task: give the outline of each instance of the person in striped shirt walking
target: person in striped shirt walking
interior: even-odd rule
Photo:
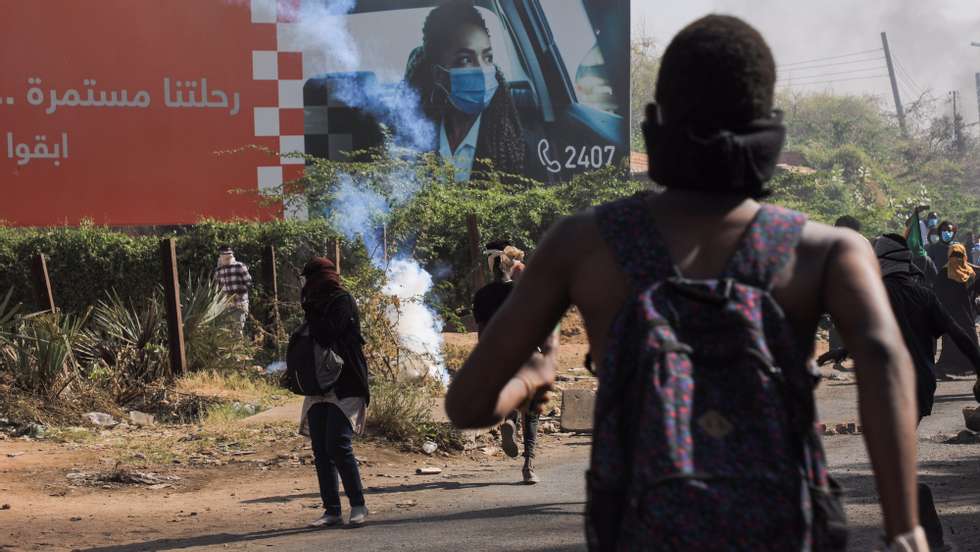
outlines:
[[[252,279],[247,266],[243,263],[236,260],[232,248],[226,244],[219,248],[219,255],[217,267],[214,273],[214,279],[219,288],[232,297],[237,317],[237,329],[242,335],[249,308],[249,289],[252,284]]]

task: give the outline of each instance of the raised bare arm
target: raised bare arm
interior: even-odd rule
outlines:
[[[918,525],[916,475],[916,414],[915,383],[912,363],[890,305],[875,256],[867,241],[856,233],[835,232],[834,244],[828,258],[823,290],[823,299],[856,365],[860,413],[866,442],[874,471],[885,519],[885,528],[889,539],[912,530]]]
[[[555,356],[549,346],[549,337],[569,305],[568,286],[574,258],[567,252],[571,249],[564,244],[577,225],[567,218],[556,225],[545,235],[516,287],[482,333],[478,344],[451,385],[446,398],[446,409],[450,419],[459,428],[485,427],[495,424],[528,398],[529,384],[535,392],[552,384]],[[545,355],[534,352],[544,342]]]

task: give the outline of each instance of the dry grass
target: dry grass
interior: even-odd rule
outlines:
[[[286,392],[261,375],[244,372],[227,372],[203,371],[186,375],[177,381],[176,390],[182,393],[212,397],[226,401],[235,401],[252,403],[271,404],[279,401],[285,396]]]

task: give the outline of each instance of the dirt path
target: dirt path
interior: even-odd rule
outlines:
[[[387,443],[362,439],[356,443],[373,523],[361,531],[311,533],[302,527],[321,512],[307,440],[295,435],[293,421],[278,426],[255,427],[244,423],[242,442],[211,442],[198,454],[181,453],[182,463],[164,462],[167,454],[205,438],[187,427],[106,432],[96,443],[69,444],[19,440],[0,441],[0,509],[0,543],[0,551],[77,550],[92,552],[129,552],[139,550],[248,550],[273,547],[283,550],[319,550],[325,548],[459,550],[464,544],[467,550],[582,550],[581,514],[584,497],[582,475],[587,462],[589,438],[563,434],[543,436],[538,466],[545,482],[536,487],[514,486],[520,476],[520,459],[506,459],[494,444],[449,457],[401,451]],[[921,479],[931,485],[950,540],[961,551],[980,550],[980,444],[953,444],[948,442],[963,426],[961,408],[972,403],[969,381],[940,383],[935,413],[919,427]],[[851,550],[868,550],[879,543],[881,520],[863,439],[858,435],[837,435],[824,438],[833,471],[848,490],[848,512],[852,527]],[[856,390],[851,374],[828,371],[833,377],[817,391],[823,420],[830,426],[857,421]],[[158,484],[95,483],[71,474],[113,474],[115,460],[123,452],[131,459],[144,455],[149,476],[163,478]],[[563,344],[563,375],[582,374],[577,368],[587,347],[581,341]],[[441,467],[440,475],[415,475],[417,467]],[[155,432],[157,450],[138,445]],[[457,336],[460,344],[472,343],[473,336]],[[266,422],[276,423],[276,416],[266,414]],[[295,417],[287,405],[283,417]]]

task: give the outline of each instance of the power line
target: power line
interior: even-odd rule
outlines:
[[[914,88],[903,79],[898,79],[899,86],[903,92],[907,94],[909,98],[914,98],[918,95],[915,92]]]
[[[886,74],[878,75],[871,76],[829,80],[825,81],[809,82],[802,83],[790,82],[785,83],[788,87],[819,85],[820,84],[828,84],[842,82],[877,79],[890,77]]]
[[[857,63],[861,63],[884,60],[884,56],[859,60],[840,62],[828,64],[816,65],[801,67],[792,67],[787,70],[791,72],[830,67],[835,67],[845,65],[852,65]]]
[[[829,76],[834,76],[859,73],[867,71],[878,71],[884,69],[880,64],[875,66],[846,71],[812,74],[799,76],[794,77],[791,73],[790,76],[780,77],[780,80],[806,79]]]
[[[893,55],[893,58],[899,68],[901,74],[904,74],[905,78],[909,79],[909,84],[912,86],[913,90],[918,90],[919,92],[914,94],[918,96],[923,94],[925,90],[923,87],[918,84],[916,80],[912,77],[911,73],[907,70],[902,62],[898,58]]]
[[[835,56],[824,57],[778,65],[778,67],[786,67],[795,65],[799,65],[828,60],[839,59],[857,56],[881,51],[881,48],[874,49]]]

